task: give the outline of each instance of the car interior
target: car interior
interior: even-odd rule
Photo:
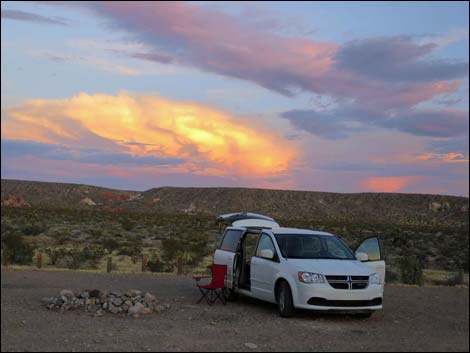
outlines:
[[[260,231],[249,231],[243,235],[239,249],[236,255],[236,267],[234,272],[237,277],[238,274],[238,287],[242,289],[251,290],[251,282],[250,278],[251,274],[250,268],[251,264],[251,259],[255,254],[259,236],[260,236]]]

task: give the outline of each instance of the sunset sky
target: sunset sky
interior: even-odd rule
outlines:
[[[65,3],[7,2],[1,4],[1,178],[81,183],[125,189],[141,190],[161,186],[206,186],[251,187],[341,192],[399,192],[447,194],[469,196],[469,6],[467,2],[398,3],[282,2],[270,3],[212,2],[89,2]]]

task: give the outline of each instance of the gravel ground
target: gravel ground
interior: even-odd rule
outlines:
[[[167,275],[139,275],[36,271],[1,271],[1,351],[247,351],[465,351],[469,352],[469,288],[452,288],[448,287],[422,288],[391,286],[386,287],[384,310],[370,319],[362,320],[345,315],[319,314],[303,311],[291,319],[280,318],[274,305],[246,298],[224,306],[220,304],[210,307],[206,304],[196,304],[199,294],[190,277],[179,277]],[[163,302],[171,304],[171,308],[160,314],[154,314],[136,319],[108,314],[100,318],[84,312],[69,312],[61,313],[46,310],[39,302],[42,297],[57,295],[60,290],[66,288],[74,290],[91,289],[125,290],[136,289],[153,292]]]

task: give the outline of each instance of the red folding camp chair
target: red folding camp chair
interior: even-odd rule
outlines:
[[[192,276],[196,281],[196,285],[200,290],[202,295],[197,303],[199,303],[205,298],[208,304],[211,305],[219,299],[225,306],[226,300],[224,293],[225,282],[227,271],[227,265],[222,265],[212,264],[212,276]],[[210,278],[212,279],[210,283],[206,285],[201,285],[200,280],[204,278]]]

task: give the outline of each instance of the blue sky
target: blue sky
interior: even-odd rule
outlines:
[[[252,3],[220,2],[101,4],[86,3],[45,5],[40,3],[2,2],[2,147],[2,178],[9,178],[82,182],[115,187],[143,189],[163,185],[190,186],[235,186],[351,192],[371,191],[437,193],[468,195],[468,2],[379,2],[256,2]],[[179,161],[166,165],[162,160]]]

